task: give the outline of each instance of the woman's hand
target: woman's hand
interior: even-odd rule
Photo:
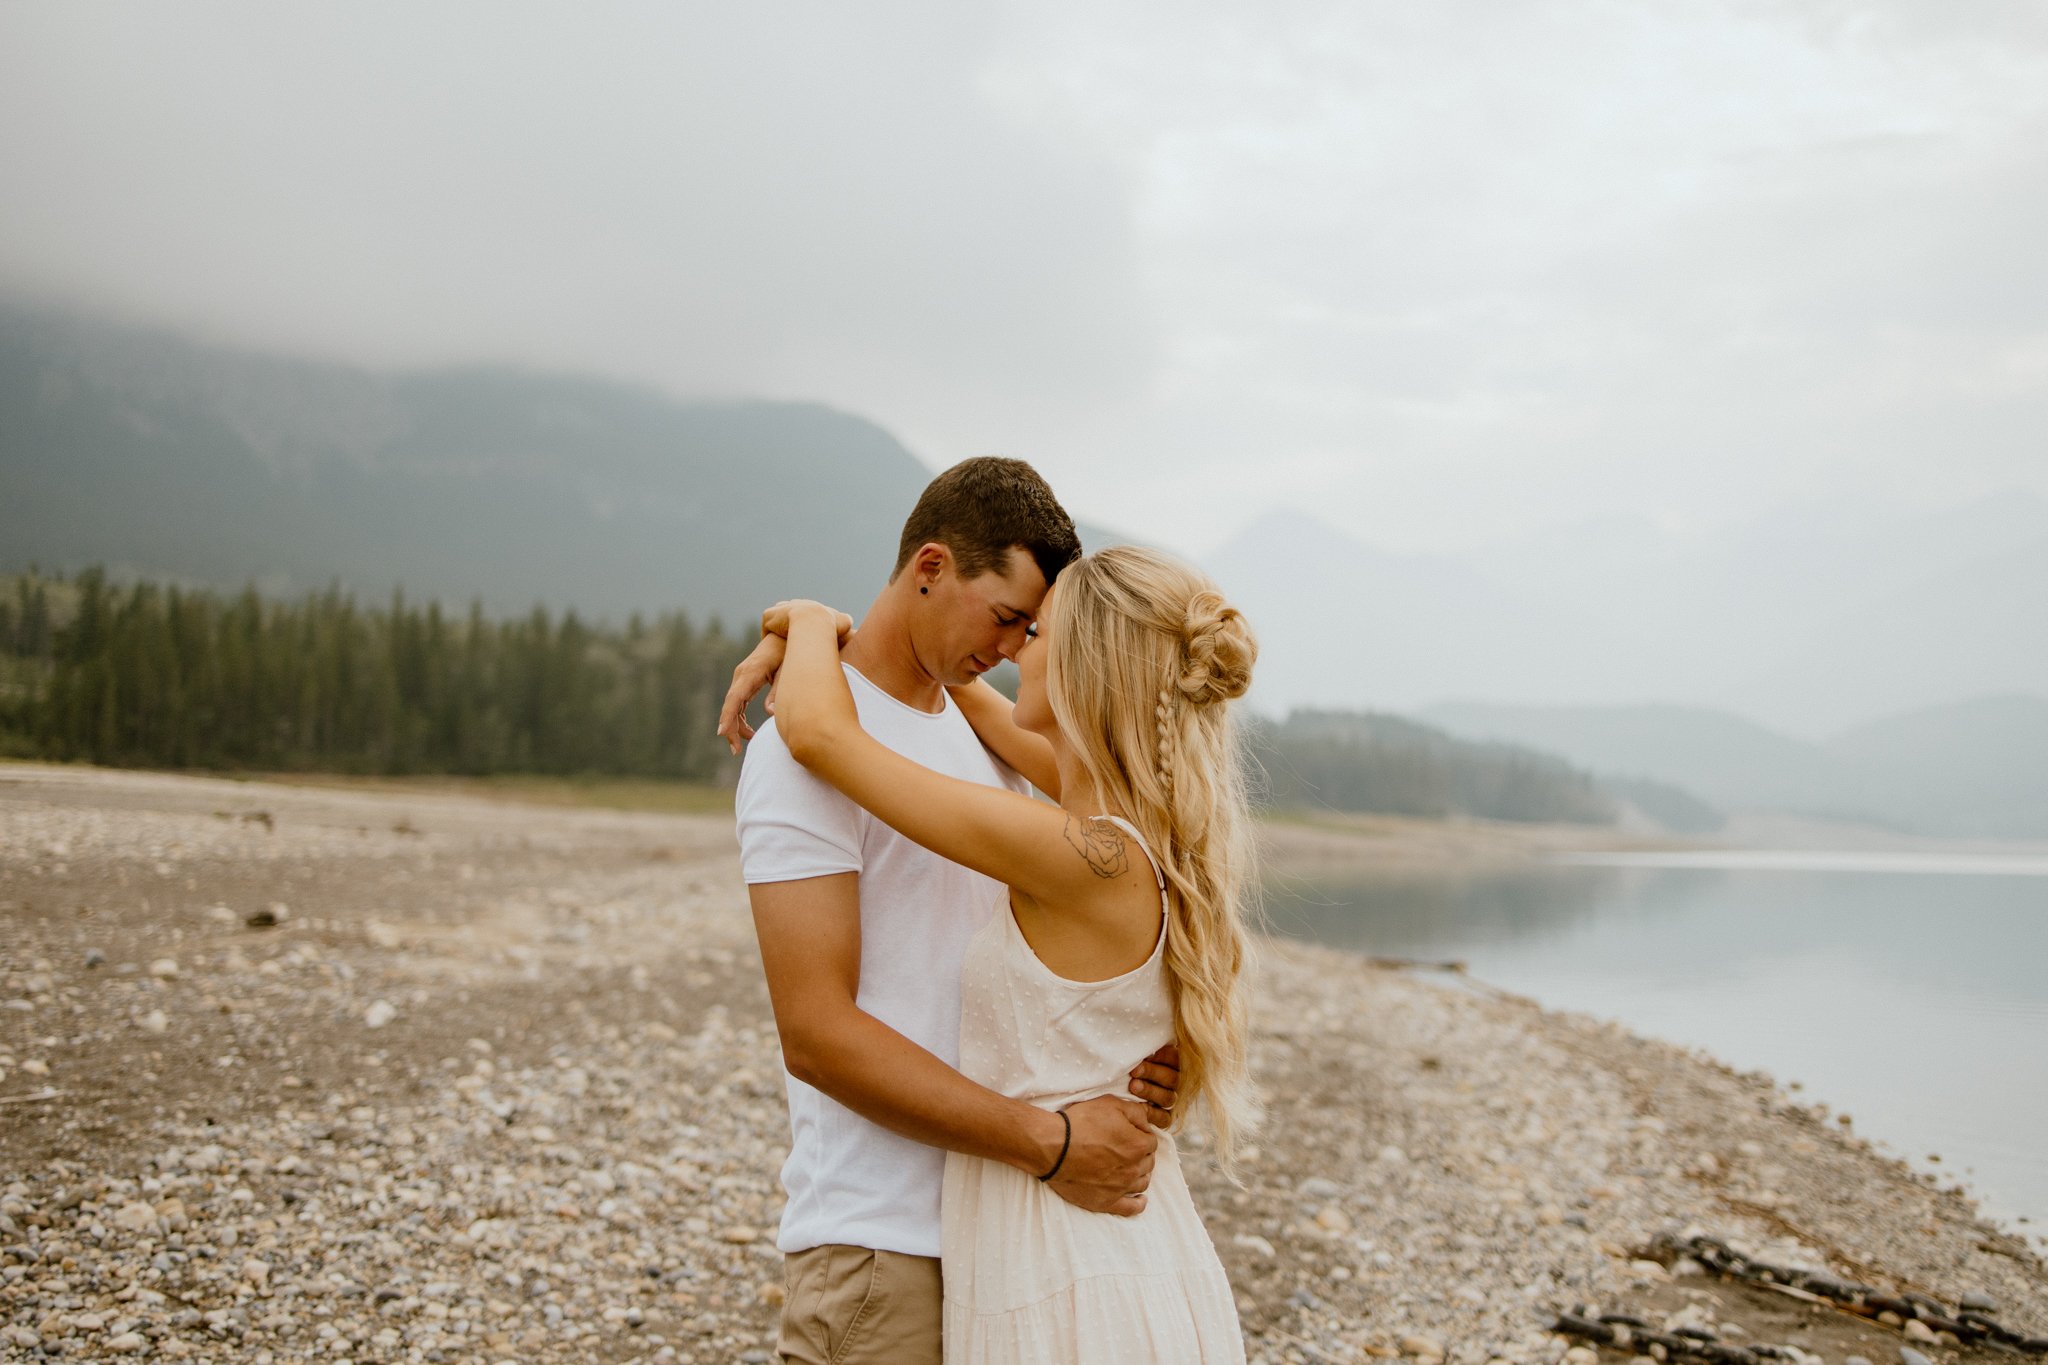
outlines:
[[[787,652],[787,636],[792,614],[800,609],[828,612],[835,618],[839,644],[843,647],[853,632],[852,617],[808,600],[796,599],[776,603],[762,614],[763,639],[735,669],[732,681],[721,707],[716,734],[725,740],[734,756],[740,754],[743,744],[756,734],[746,718],[746,709],[756,695],[774,683]],[[770,692],[767,708],[771,716],[774,711],[774,693]]]
[[[778,602],[762,613],[762,629],[764,637],[772,635],[787,638],[791,621],[799,614],[822,614],[829,617],[835,626],[838,641],[842,647],[854,631],[854,623],[850,615],[830,608],[821,603],[806,599],[794,599]]]
[[[779,634],[764,635],[760,643],[735,668],[732,681],[721,707],[716,733],[726,740],[733,754],[738,756],[743,742],[751,740],[756,732],[746,719],[746,709],[753,697],[772,684],[782,665],[787,649],[787,640]],[[767,703],[769,713],[773,713],[773,692]]]

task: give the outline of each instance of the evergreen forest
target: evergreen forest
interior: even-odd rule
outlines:
[[[0,580],[0,756],[157,768],[365,774],[614,776],[730,782],[735,767],[713,727],[732,669],[750,646],[712,620],[700,628],[681,612],[628,620],[623,629],[537,608],[519,618],[491,619],[479,604],[456,616],[397,594],[384,606],[364,606],[338,587],[290,601],[149,582],[118,584],[97,568],[69,577],[30,573]],[[1280,722],[1253,719],[1249,733],[1265,803],[1276,808],[1588,823],[1614,821],[1617,803],[1593,777],[1552,756],[1508,745],[1470,743],[1396,716],[1299,710]]]
[[[384,607],[365,607],[337,588],[289,602],[144,582],[119,587],[95,568],[69,578],[30,573],[0,581],[0,754],[121,766],[390,774],[609,774],[707,781],[719,776],[728,751],[713,733],[718,705],[746,643],[677,612],[615,628],[540,609],[514,619],[492,620],[476,605],[464,616],[396,596]]]
[[[1591,775],[1554,756],[1513,745],[1462,740],[1425,725],[1386,714],[1298,709],[1281,722],[1255,722],[1252,740],[1264,773],[1264,797],[1269,805],[1284,809],[1324,809],[1436,818],[1463,816],[1509,821],[1607,824],[1619,818],[1617,802]]]

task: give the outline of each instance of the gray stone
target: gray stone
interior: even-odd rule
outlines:
[[[547,813],[461,799],[462,821],[402,851],[367,793],[349,796],[332,819],[283,819],[274,832],[205,828],[139,798],[89,816],[0,802],[0,846],[109,848],[112,868],[172,858],[178,888],[150,889],[156,921],[198,920],[166,935],[114,901],[84,929],[61,916],[0,983],[0,997],[58,995],[18,1018],[76,1038],[47,1060],[92,1093],[114,1077],[79,1074],[119,1052],[133,1117],[162,1158],[126,1166],[85,1143],[61,1165],[0,1172],[0,1348],[12,1360],[20,1331],[69,1333],[64,1359],[531,1361],[543,1365],[635,1354],[648,1363],[768,1362],[782,1286],[771,1238],[722,1241],[721,1228],[773,1229],[782,1210],[774,1175],[786,1140],[776,1042],[725,824]],[[1834,1167],[1845,1142],[1788,1110],[1726,1101],[1750,1081],[1712,1071],[1685,1085],[1697,1061],[1601,1028],[1382,972],[1362,1000],[1352,960],[1276,943],[1255,986],[1273,1028],[1256,1040],[1281,1121],[1244,1163],[1248,1186],[1233,1193],[1197,1142],[1186,1147],[1197,1206],[1236,1273],[1254,1360],[1421,1346],[1408,1364],[1539,1365],[1560,1359],[1545,1314],[1569,1302],[1614,1302],[1665,1217],[1675,1238],[1745,1236],[1700,1182],[1725,1179],[1737,1200],[1781,1191],[1788,1219],[1848,1179],[1859,1211],[1842,1249],[1880,1261],[1889,1245],[1922,1246],[1923,1194],[1875,1166]],[[241,899],[257,872],[321,886],[316,922],[233,933],[184,912]],[[240,1051],[234,1078],[264,1102],[230,1112],[194,1103],[182,1080],[249,1023],[267,1046]],[[363,924],[413,922],[434,944],[433,973],[355,947]],[[557,985],[568,1008],[505,1019],[490,991],[509,974]],[[504,932],[464,934],[466,922],[492,923],[498,891],[454,886],[518,849]],[[1739,1251],[1770,1263],[1801,1264],[1794,1241],[1751,1226]],[[1923,1246],[1938,1261],[1967,1257],[1972,1229],[1945,1218]],[[1661,1126],[1637,1118],[1617,1068],[1640,1072],[1659,1094]],[[130,972],[79,968],[91,942],[122,944]],[[1429,1055],[1458,1083],[1386,1089]],[[15,1036],[4,1054],[10,1075],[57,1045]],[[114,1222],[122,1205],[148,1203],[158,1218],[130,1233]],[[201,1313],[152,1293],[206,1284]],[[270,1265],[266,1300],[240,1270],[252,1254]],[[380,998],[396,1010],[384,1030],[365,1033],[366,1010]],[[291,813],[336,799],[295,793],[275,803]],[[105,1341],[129,1331],[150,1345],[120,1356]],[[656,870],[618,852],[663,843]],[[1626,1362],[1640,1341],[1573,1360]],[[659,923],[676,951],[649,951],[645,927]],[[86,1311],[105,1316],[101,1333],[70,1333]],[[147,976],[158,957],[181,961],[178,978]],[[1303,1085],[1327,1095],[1328,1105],[1291,1106]],[[257,836],[279,868],[247,864]],[[94,772],[92,783],[120,787],[140,779]],[[374,876],[332,875],[369,858]],[[447,1012],[446,1030],[407,1026]],[[315,1060],[340,1035],[332,1068]],[[138,1027],[153,1009],[164,1037]]]

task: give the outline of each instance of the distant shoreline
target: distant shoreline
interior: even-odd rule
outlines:
[[[2048,842],[1925,836],[1868,826],[1770,814],[1739,815],[1714,835],[1682,835],[1618,826],[1507,822],[1460,817],[1427,818],[1332,812],[1275,812],[1261,818],[1262,839],[1269,856],[1418,872],[1453,866],[1497,868],[1581,857],[1662,863],[1661,854],[1680,860],[1693,854],[1706,861],[1749,854],[1762,858],[1798,854],[1816,858],[1856,856],[2029,860],[2048,857]]]
[[[1870,826],[1788,815],[1740,814],[1714,835],[1682,835],[1625,826],[1505,821],[1463,816],[1423,817],[1360,812],[1280,810],[1260,814],[1261,842],[1269,858],[1412,872],[1455,866],[1499,868],[1535,864],[1573,855],[1717,854],[1795,850],[1820,854],[1870,852],[1930,855],[2048,857],[2048,841],[2017,841],[1924,836]],[[372,775],[325,771],[253,771],[108,768],[100,765],[0,756],[0,769],[105,772],[308,789],[657,814],[720,814],[732,811],[733,789],[714,783],[599,775],[462,774]]]
[[[1275,812],[1259,821],[1263,856],[1273,864],[1348,865],[1414,873],[1453,867],[1498,867],[1535,863],[1563,853],[1677,850],[1705,847],[1695,839],[1634,831],[1612,826],[1520,823],[1459,818],[1428,818],[1328,812],[1323,813]]]

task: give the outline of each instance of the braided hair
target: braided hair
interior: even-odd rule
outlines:
[[[1257,649],[1247,623],[1202,573],[1158,551],[1124,545],[1085,556],[1061,573],[1049,607],[1048,698],[1056,720],[1092,783],[1102,808],[1130,821],[1158,857],[1168,885],[1165,964],[1181,1055],[1180,1108],[1204,1112],[1225,1163],[1257,1110],[1247,1066],[1249,1024],[1244,974],[1251,948],[1245,920],[1255,885],[1244,754],[1227,704],[1248,690]]]

